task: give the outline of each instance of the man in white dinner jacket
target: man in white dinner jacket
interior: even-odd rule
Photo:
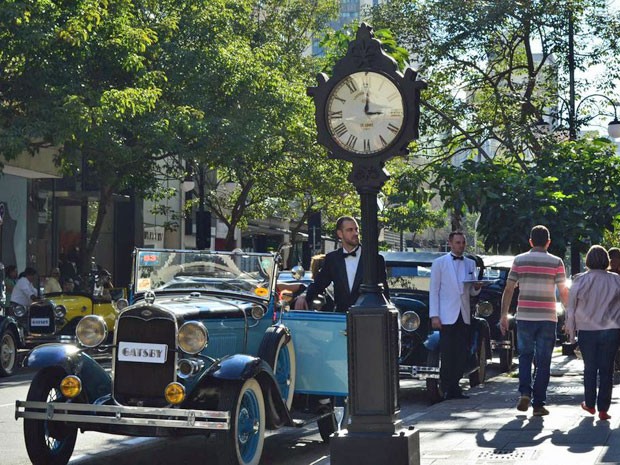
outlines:
[[[452,252],[437,259],[432,263],[429,296],[429,312],[432,328],[440,331],[440,382],[444,395],[444,399],[460,399],[466,398],[458,384],[464,372],[471,338],[471,320],[470,297],[479,294],[481,285],[465,282],[477,279],[475,261],[463,256],[466,245],[466,239],[464,233],[460,231],[454,231],[449,234],[449,244]]]

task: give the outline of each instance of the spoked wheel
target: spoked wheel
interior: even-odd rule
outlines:
[[[480,341],[478,359],[479,364],[478,369],[469,375],[470,387],[474,387],[484,382],[486,377],[487,353],[487,343],[486,338],[482,337]]]
[[[228,431],[215,433],[220,465],[259,465],[264,443],[265,425],[265,413],[264,398],[259,383],[252,378],[245,381],[241,387],[237,384],[231,384],[223,387],[218,406],[218,410],[230,411],[231,415],[231,425]]]
[[[33,465],[65,465],[69,460],[74,449],[77,435],[77,428],[68,426],[60,422],[50,422],[43,420],[24,419],[24,434],[27,452]],[[58,387],[64,375],[63,370],[53,369],[46,369],[37,373],[33,379],[27,397],[27,401],[61,402],[65,400]]]
[[[439,402],[443,399],[443,392],[439,378],[426,378],[426,387],[427,397],[432,405],[433,404]],[[427,367],[439,367],[440,363],[440,355],[439,351],[429,351],[427,357]]]
[[[17,343],[14,334],[9,329],[5,329],[0,338],[0,377],[5,377],[14,374],[17,360]]]

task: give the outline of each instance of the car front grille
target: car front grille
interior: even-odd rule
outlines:
[[[55,325],[54,306],[48,301],[42,301],[44,302],[33,303],[29,309],[28,321],[30,332],[33,334],[53,334],[55,331]]]
[[[176,380],[176,339],[177,325],[173,315],[163,310],[150,307],[139,307],[126,311],[121,315],[116,330],[116,348],[114,352],[114,397],[120,403],[126,405],[152,406],[157,407],[167,405],[164,395],[165,386]],[[118,360],[123,357],[119,350],[120,343],[130,343],[135,347],[150,347],[146,344],[167,345],[167,353],[165,363],[150,363],[138,361]]]

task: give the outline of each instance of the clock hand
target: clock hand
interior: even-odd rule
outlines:
[[[365,111],[366,115],[380,115],[384,113],[380,111],[373,112]]]
[[[370,93],[366,92],[366,96],[364,110],[365,114],[368,114],[369,108],[369,94]]]

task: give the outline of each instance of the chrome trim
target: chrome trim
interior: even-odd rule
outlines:
[[[429,379],[439,379],[440,368],[438,367],[417,366],[399,365],[399,376],[408,376],[414,379],[422,380]]]
[[[73,422],[81,424],[103,424],[116,425],[147,426],[161,428],[180,428],[214,430],[230,430],[230,413],[226,411],[216,411],[185,409],[141,407],[114,405],[99,405],[72,403],[51,403],[32,401],[21,401],[17,400],[15,406],[15,419],[22,418],[63,422]]]
[[[507,340],[491,340],[490,342],[491,348],[492,350],[507,349],[511,349],[512,345],[511,341]]]

